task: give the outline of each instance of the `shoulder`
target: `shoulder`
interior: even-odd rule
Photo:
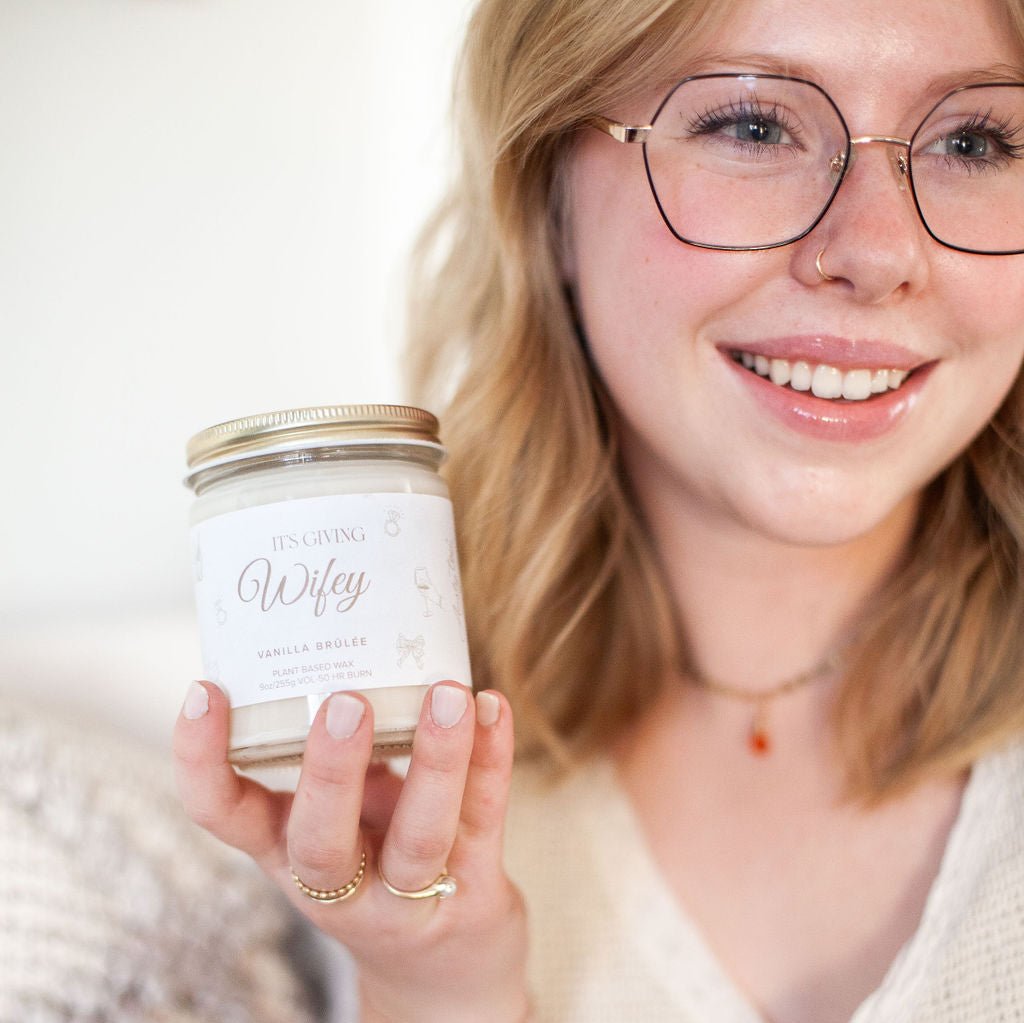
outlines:
[[[606,759],[596,758],[558,782],[550,782],[538,768],[522,767],[516,771],[506,832],[506,866],[527,901],[530,930],[530,975],[538,1019],[570,1023],[617,1023],[626,1018],[653,1020],[681,1018],[673,1006],[666,1005],[635,942],[645,927],[646,889],[624,885],[625,866],[645,877],[644,858],[626,800],[617,783],[613,767]]]
[[[508,819],[506,848],[509,857],[516,861],[529,861],[532,868],[538,867],[537,861],[557,854],[559,861],[568,856],[578,860],[594,842],[600,840],[595,831],[620,796],[612,765],[604,758],[594,758],[564,777],[554,778],[541,766],[530,764],[517,766],[513,776]],[[557,870],[557,864],[548,864],[542,871],[547,874]]]
[[[1000,862],[1009,860],[1017,864],[1024,870],[1024,737],[981,758],[973,769],[971,804],[963,809],[968,819],[965,824],[985,836],[988,841],[978,844],[978,849],[985,849]]]
[[[927,994],[924,1004],[927,1019],[976,1021],[1005,1018],[1005,1011],[1024,1012],[1024,741],[1019,741],[987,755],[977,762],[955,830],[947,855],[955,858],[957,869],[944,871],[943,882],[932,895],[944,921],[927,953]]]
[[[553,781],[536,767],[516,768],[506,829],[506,867],[511,878],[522,891],[529,907],[532,952],[548,964],[584,954],[584,945],[607,940],[605,932],[613,914],[609,914],[605,857],[611,852],[605,842],[607,817],[600,807],[609,807],[614,799],[614,780],[610,765],[600,760],[587,764],[568,777]]]

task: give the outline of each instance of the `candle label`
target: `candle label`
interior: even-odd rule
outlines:
[[[217,515],[192,527],[191,541],[203,662],[206,677],[226,690],[234,707],[340,690],[423,684],[449,679],[471,685],[452,511],[449,500],[435,495],[401,493],[335,495],[283,501]]]

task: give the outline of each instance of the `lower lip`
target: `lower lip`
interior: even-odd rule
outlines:
[[[722,353],[728,365],[757,400],[774,418],[795,431],[818,439],[853,443],[874,440],[894,431],[913,408],[935,363],[920,367],[896,390],[891,390],[862,401],[846,401],[818,398],[810,391],[802,392],[779,386],[734,361],[728,354]]]

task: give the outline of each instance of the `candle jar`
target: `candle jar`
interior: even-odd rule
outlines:
[[[191,516],[191,546],[204,674],[226,692],[231,704],[230,761],[241,766],[296,762],[301,756],[310,725],[320,704],[335,690],[360,692],[374,708],[374,744],[380,749],[408,749],[428,685],[447,678],[471,685],[451,502],[438,469],[444,457],[435,417],[424,411],[404,406],[362,405],[294,409],[231,421],[206,429],[188,441],[188,484],[196,494]]]

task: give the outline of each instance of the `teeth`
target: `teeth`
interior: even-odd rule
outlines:
[[[828,399],[865,400],[874,395],[899,388],[909,374],[905,370],[860,368],[844,371],[826,364],[813,365],[801,360],[793,362],[784,359],[772,358],[741,351],[732,353],[734,360],[779,386],[787,386],[797,391],[811,391],[815,396]]]
[[[810,390],[812,382],[812,374],[809,364],[803,361],[797,361],[792,367],[790,385],[794,390],[801,391],[806,391]]]
[[[865,400],[871,395],[872,371],[867,369],[850,370],[843,375],[842,386],[842,396],[848,400]]]
[[[813,373],[811,387],[811,391],[815,396],[825,398],[837,398],[843,395],[843,374],[837,368],[822,364],[817,366]]]
[[[783,386],[789,383],[791,378],[791,368],[790,364],[787,360],[777,359],[772,359],[770,367],[770,378],[775,385]]]

